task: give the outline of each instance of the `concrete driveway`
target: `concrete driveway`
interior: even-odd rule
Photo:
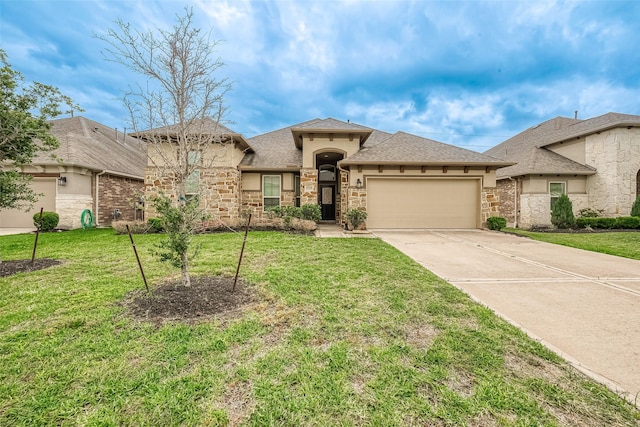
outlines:
[[[640,399],[640,261],[633,260],[545,243],[497,232],[478,230],[373,230],[374,234],[406,254],[434,273],[461,289],[561,355],[579,369],[634,401]]]

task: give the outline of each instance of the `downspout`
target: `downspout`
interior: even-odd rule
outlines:
[[[514,187],[515,191],[514,192],[514,228],[518,228],[518,180],[516,177],[515,181],[512,177],[508,177],[509,181],[515,182]]]
[[[95,216],[94,214],[95,222],[95,226],[99,225],[99,177],[107,172],[107,170],[103,170],[103,171],[96,174],[95,193]]]

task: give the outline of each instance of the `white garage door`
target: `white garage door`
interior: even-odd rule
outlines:
[[[24,212],[24,210],[4,210],[0,211],[0,228],[30,228],[34,227],[33,222],[33,217],[34,213],[39,212],[41,207],[46,211],[55,212],[56,206],[55,200],[56,196],[56,178],[46,177],[35,177],[32,181],[32,187],[37,195],[42,193],[37,202],[33,206],[32,210],[28,212]]]
[[[367,178],[367,210],[368,214],[367,223],[367,228],[479,228],[480,190],[480,179],[457,179],[423,178],[408,179],[378,178]]]

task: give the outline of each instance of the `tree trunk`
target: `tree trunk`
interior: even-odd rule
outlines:
[[[182,280],[182,285],[186,287],[190,287],[191,285],[190,277],[188,269],[188,256],[186,252],[179,255],[181,256],[182,264],[181,272]]]

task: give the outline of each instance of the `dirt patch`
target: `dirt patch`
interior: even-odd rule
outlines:
[[[202,276],[200,277],[192,277],[190,287],[181,286],[179,280],[164,283],[153,287],[150,294],[143,290],[134,291],[123,303],[130,316],[139,320],[150,321],[161,324],[167,321],[182,321],[193,323],[213,317],[233,317],[242,311],[242,308],[257,299],[256,289],[239,279],[234,292],[233,287],[234,277],[218,276]]]
[[[30,272],[48,268],[62,263],[62,261],[53,259],[43,258],[41,259],[36,259],[32,264],[31,260],[18,260],[2,261],[0,264],[0,277],[4,277],[19,273]]]

